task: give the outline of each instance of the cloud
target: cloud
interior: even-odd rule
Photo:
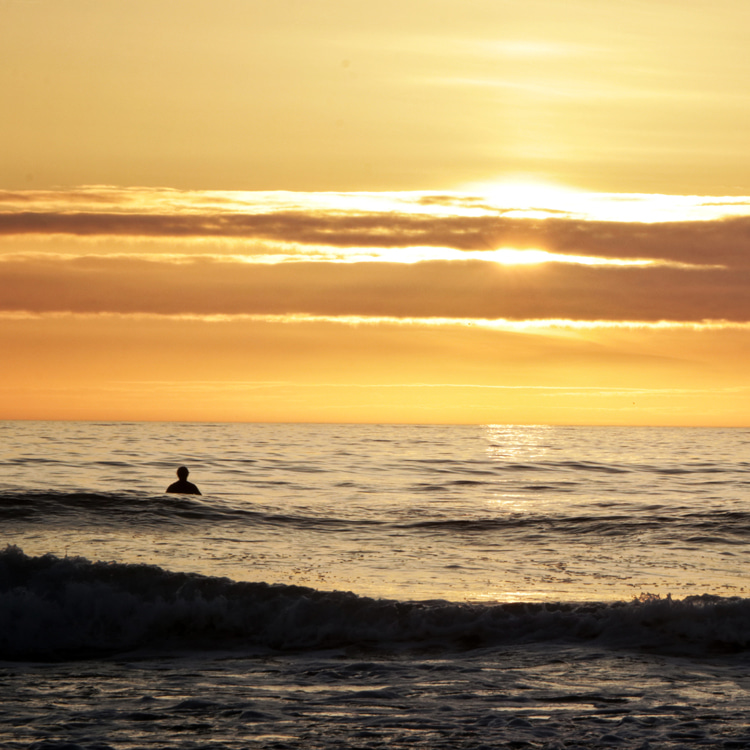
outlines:
[[[493,250],[497,248],[540,249],[562,254],[583,255],[613,259],[649,259],[680,263],[714,265],[719,264],[742,269],[750,269],[750,217],[738,217],[709,221],[645,223],[582,220],[568,217],[536,219],[496,215],[452,216],[389,212],[352,212],[323,210],[248,213],[209,211],[198,213],[168,213],[93,211],[7,211],[0,214],[0,235],[65,235],[81,237],[140,237],[184,240],[213,238],[326,246],[337,248],[374,248],[445,247],[468,251]]]
[[[510,267],[482,261],[429,261],[409,265],[383,262],[354,264],[293,262],[274,265],[250,264],[195,257],[177,262],[122,256],[93,256],[74,258],[41,255],[33,256],[6,256],[0,263],[0,309],[7,311],[95,313],[99,312],[214,315],[260,314],[285,315],[424,317],[525,320],[542,319],[657,321],[750,320],[750,270],[688,269],[668,267],[594,267],[557,263]]]

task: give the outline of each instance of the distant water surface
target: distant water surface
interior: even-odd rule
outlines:
[[[441,598],[456,601],[565,601],[630,599],[644,593],[666,596],[746,593],[750,531],[750,429],[605,428],[493,426],[409,426],[7,422],[0,425],[0,509],[7,540],[34,554],[78,555],[94,559],[153,563],[169,569],[227,576],[235,580],[293,583],[410,600]],[[204,495],[200,498],[162,494],[180,464],[187,465]]]

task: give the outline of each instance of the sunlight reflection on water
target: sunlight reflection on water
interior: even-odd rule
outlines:
[[[566,428],[539,426],[209,425],[6,423],[0,458],[6,490],[20,493],[19,515],[4,519],[5,538],[31,554],[79,555],[93,559],[156,564],[171,570],[192,571],[250,581],[304,585],[380,597],[485,601],[630,599],[644,591],[677,596],[708,593],[743,594],[749,553],[746,503],[747,473],[742,431],[617,428]],[[183,462],[204,494],[186,506],[160,494]]]

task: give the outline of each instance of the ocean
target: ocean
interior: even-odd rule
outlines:
[[[750,748],[750,429],[584,427],[3,422],[0,433],[0,747],[45,750],[165,748],[592,748]],[[182,464],[203,495],[165,494]]]

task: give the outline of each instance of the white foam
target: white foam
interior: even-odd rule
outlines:
[[[634,648],[696,655],[745,649],[750,646],[750,599],[703,596],[680,600],[649,598],[628,603],[544,604],[458,604],[446,602],[401,602],[291,586],[233,582],[226,579],[166,571],[156,566],[91,562],[82,558],[30,557],[14,546],[0,552],[0,653],[6,658],[67,658],[75,655],[143,648],[161,649],[255,647],[282,649],[313,649],[358,644],[378,648],[413,647],[470,648],[544,642],[596,642],[611,648]]]

